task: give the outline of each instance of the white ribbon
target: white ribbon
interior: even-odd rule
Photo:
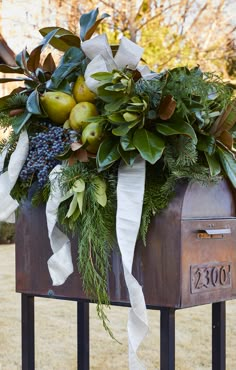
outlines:
[[[145,161],[140,158],[135,161],[133,166],[120,165],[118,173],[117,196],[117,204],[116,227],[117,237],[122,259],[125,279],[129,294],[131,305],[131,309],[129,313],[128,325],[129,355],[129,366],[130,370],[141,370],[145,369],[144,365],[140,362],[137,356],[137,351],[139,346],[148,332],[148,324],[145,301],[142,288],[132,274],[132,269],[135,246],[137,237],[139,230],[142,212],[143,200],[145,184]]]
[[[15,222],[15,215],[14,213],[18,206],[18,202],[11,197],[10,193],[16,182],[23,166],[27,157],[29,148],[29,143],[27,131],[26,130],[21,132],[15,151],[12,154],[8,166],[8,170],[0,175],[0,221]],[[0,166],[0,173],[3,169],[6,153],[5,149],[1,155]]]
[[[143,53],[143,49],[139,46],[125,37],[122,38],[114,59],[113,57],[111,48],[108,42],[107,36],[104,34],[95,37],[82,43],[81,47],[85,54],[91,61],[88,65],[85,71],[84,75],[86,84],[91,91],[97,94],[97,89],[101,83],[100,81],[96,81],[91,75],[98,72],[110,72],[114,69],[123,69],[127,67],[134,70],[137,68],[144,79],[148,80],[152,79],[158,75],[157,73],[152,73],[147,65],[137,66],[141,59]]]
[[[48,261],[48,267],[51,278],[54,286],[62,285],[66,280],[70,274],[74,272],[71,253],[71,244],[69,238],[56,226],[57,220],[57,214],[58,208],[61,202],[66,199],[63,195],[59,186],[58,175],[62,169],[62,165],[57,165],[51,172],[49,177],[51,184],[51,192],[46,207],[46,215],[48,231],[48,234],[50,241],[53,254]]]

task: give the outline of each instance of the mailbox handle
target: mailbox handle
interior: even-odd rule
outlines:
[[[231,234],[231,230],[230,228],[227,228],[223,229],[205,229],[204,231],[209,235],[224,234]]]
[[[198,230],[197,237],[203,239],[216,238],[216,239],[220,238],[224,238],[224,235],[227,234],[231,234],[231,229],[229,228],[226,228],[222,229],[208,229]]]

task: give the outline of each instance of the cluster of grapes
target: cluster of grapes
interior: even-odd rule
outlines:
[[[26,181],[35,177],[37,178],[39,187],[41,188],[46,184],[50,171],[60,162],[56,157],[61,154],[64,153],[69,144],[75,141],[76,134],[70,130],[66,130],[62,127],[56,126],[50,124],[46,126],[44,125],[44,131],[39,132],[30,138],[29,151],[26,161],[22,169],[20,174],[20,178],[22,181]]]

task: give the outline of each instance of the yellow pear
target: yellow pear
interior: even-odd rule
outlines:
[[[97,116],[98,114],[96,107],[93,103],[89,102],[80,102],[75,105],[71,111],[69,119],[70,123],[70,127],[74,130],[80,131],[84,129],[88,124],[89,123],[88,118],[92,117],[93,116]]]
[[[102,140],[103,134],[103,130],[101,124],[96,122],[91,122],[83,129],[81,137],[82,144],[86,144],[87,142],[86,150],[94,154],[98,152],[97,151]]]
[[[46,92],[40,97],[40,101],[42,106],[44,110],[52,121],[58,124],[63,124],[69,117],[70,113],[72,109],[76,104],[76,102],[72,96],[63,92],[59,91],[48,91],[50,92]]]
[[[77,102],[94,102],[96,95],[91,91],[90,91],[85,82],[85,80],[83,76],[81,74],[77,79],[73,87],[73,94],[76,101]]]

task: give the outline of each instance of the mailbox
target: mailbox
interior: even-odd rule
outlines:
[[[136,247],[133,272],[139,282],[143,287],[147,307],[165,307],[182,308],[228,300],[236,297],[236,213],[234,197],[234,190],[225,179],[218,183],[206,187],[197,183],[182,183],[177,186],[175,195],[167,208],[153,219],[150,226],[147,239],[147,247],[138,241]],[[52,254],[47,233],[44,207],[34,208],[26,201],[21,208],[17,223],[16,236],[16,292],[41,296],[53,296],[57,298],[77,299],[88,300],[83,290],[81,280],[76,266],[77,240],[72,239],[72,253],[75,271],[62,286],[53,287],[47,268],[47,260]],[[108,277],[108,286],[111,303],[125,305],[129,304],[128,293],[124,282],[123,271],[118,247],[114,246],[111,258],[112,267]]]

